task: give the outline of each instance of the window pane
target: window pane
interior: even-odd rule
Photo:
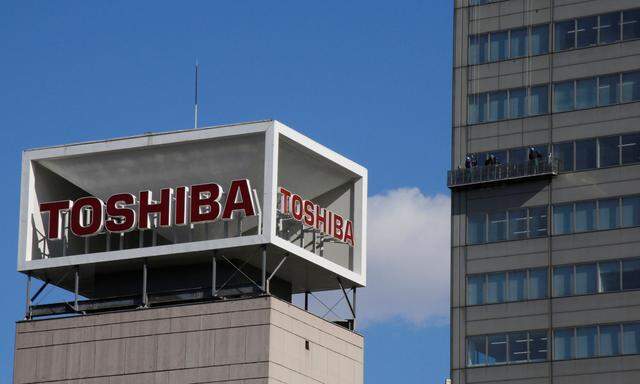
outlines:
[[[490,33],[490,61],[496,61],[503,60],[507,59],[508,45],[508,32],[499,32],[495,33]]]
[[[593,16],[591,17],[584,17],[577,20],[578,29],[577,30],[577,47],[585,47],[592,46],[597,44],[597,28],[598,16]]]
[[[546,84],[542,86],[538,86],[530,88],[530,93],[528,106],[529,110],[529,115],[535,115],[544,114],[548,113],[548,88]]]
[[[510,233],[509,240],[519,239],[523,239],[527,237],[527,223],[528,219],[527,214],[527,208],[511,210],[509,212],[509,218],[510,223],[509,225]]]
[[[508,273],[508,290],[509,294],[508,301],[519,301],[527,299],[526,290],[526,271],[514,271]]]
[[[507,238],[507,223],[506,212],[496,212],[489,214],[489,241],[492,242],[506,240]]]
[[[640,196],[633,196],[629,197],[622,197],[622,222],[624,227],[636,226],[640,225]]]
[[[487,303],[500,303],[505,301],[505,292],[506,288],[505,281],[505,273],[492,273],[488,275],[487,290]]]
[[[576,358],[581,358],[594,357],[596,354],[596,350],[597,326],[591,326],[589,327],[581,327],[577,328],[576,337]]]
[[[623,338],[624,354],[636,354],[640,353],[640,323],[632,323],[630,324],[623,324]]]
[[[547,268],[540,268],[538,269],[533,269],[529,271],[529,299],[541,299],[547,297]]]
[[[599,78],[599,85],[598,90],[599,96],[599,100],[598,104],[601,106],[616,104],[619,102],[619,84],[620,76],[616,74],[617,75],[601,76]]]
[[[613,229],[618,227],[620,223],[620,219],[619,210],[620,202],[618,198],[602,200],[598,201],[599,208],[598,229]]]
[[[640,259],[635,259],[633,260],[623,260],[622,262],[623,274],[622,272],[623,284],[623,290],[632,289],[640,289]]]
[[[600,44],[611,43],[618,41],[620,37],[620,12],[614,12],[604,15],[600,15],[600,33],[599,42]]]
[[[508,106],[507,91],[489,92],[489,121],[496,121],[505,119],[508,116],[506,115]]]
[[[575,231],[577,232],[590,231],[595,229],[596,219],[596,201],[590,201],[588,202],[581,202],[575,204]]]
[[[569,111],[574,109],[574,81],[566,81],[554,85],[554,111],[557,112]]]
[[[479,275],[469,275],[467,278],[467,305],[479,305],[484,303],[484,295],[485,277],[484,273]]]
[[[526,164],[528,161],[528,152],[527,148],[517,148],[515,149],[511,149],[509,152],[509,163],[514,164]]]
[[[574,329],[562,329],[554,331],[554,359],[557,360],[571,359],[573,357],[574,343],[573,341],[574,337]]]
[[[527,114],[526,107],[526,88],[519,89],[514,89],[509,92],[509,118],[518,118],[523,117]]]
[[[560,266],[554,268],[553,285],[554,297],[570,296],[573,291],[573,265],[567,266]]]
[[[486,364],[486,352],[485,346],[486,338],[483,336],[477,336],[473,337],[469,337],[467,344],[467,360],[469,366],[478,365],[482,365]]]
[[[530,361],[539,361],[547,359],[547,352],[548,348],[547,344],[548,340],[547,333],[546,331],[535,331],[529,333],[530,341]]]
[[[547,225],[548,221],[547,214],[547,206],[541,207],[529,208],[530,223],[529,226],[529,237],[541,237],[547,235]]]
[[[584,79],[576,81],[576,108],[581,109],[595,107],[596,105],[596,77],[591,79]]]
[[[592,294],[596,293],[597,289],[597,266],[594,262],[594,264],[577,265],[575,272],[575,294]]]
[[[640,162],[640,134],[631,134],[627,135],[623,135],[621,140],[622,164],[628,164]]]
[[[563,205],[557,205],[553,207],[554,234],[558,235],[561,234],[568,234],[573,232],[573,204],[565,204]]]
[[[559,164],[559,170],[564,172],[565,171],[573,171],[573,142],[554,144],[553,155],[558,160]]]
[[[620,269],[618,261],[614,261],[610,262],[599,262],[599,292],[614,292],[620,290]]]
[[[542,25],[531,28],[531,54],[534,55],[544,54],[548,53],[549,49],[549,25]]]
[[[596,139],[587,139],[583,140],[576,141],[576,148],[575,146],[576,154],[575,156],[576,160],[576,164],[575,169],[578,170],[591,169],[596,168]]]
[[[470,36],[469,55],[469,64],[481,64],[487,62],[488,52],[488,34]]]
[[[528,334],[525,332],[518,332],[509,334],[509,362],[520,362],[528,360]]]
[[[488,350],[487,363],[490,365],[505,363],[507,360],[507,338],[505,334],[500,335],[494,335],[488,336]]]
[[[527,28],[523,28],[511,31],[510,46],[510,57],[513,58],[522,57],[527,55],[527,46],[528,32]]]
[[[640,10],[632,10],[628,11],[623,11],[623,39],[632,39],[640,37]]]
[[[606,326],[600,326],[600,337],[599,356],[614,356],[620,354],[620,325],[608,325]]]
[[[613,137],[598,138],[599,152],[599,167],[603,167],[619,165],[620,161],[620,149],[619,145],[620,141],[620,136],[611,136]]]
[[[630,73],[626,73],[622,74],[622,102],[627,102],[636,101],[640,100],[640,72],[634,72]]]
[[[474,214],[469,216],[468,223],[468,244],[478,244],[486,242],[486,214]]]
[[[555,25],[555,49],[559,51],[574,48],[575,44],[575,35],[574,20],[569,20],[562,22],[557,22]]]
[[[483,93],[469,96],[469,105],[468,120],[469,124],[481,123],[486,121],[487,113],[487,95]]]

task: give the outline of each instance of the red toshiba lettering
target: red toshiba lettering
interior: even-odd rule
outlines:
[[[151,229],[151,223],[148,215],[154,213],[159,215],[159,227],[166,227],[171,225],[172,215],[172,206],[171,202],[173,194],[173,188],[165,188],[161,190],[161,198],[159,203],[152,203],[152,191],[141,191],[139,201],[139,220],[138,227],[141,229]]]
[[[316,205],[316,217],[315,228],[324,232],[327,233],[327,215],[328,211],[326,209],[322,208],[318,205]],[[321,222],[322,224],[322,229],[321,226]]]
[[[294,193],[291,199],[291,211],[294,218],[295,219],[299,221],[302,217],[303,213],[302,214],[303,206],[303,202],[302,198],[298,195]]]
[[[71,210],[70,228],[72,233],[78,236],[91,236],[101,231],[104,225],[104,205],[102,201],[95,197],[84,197],[75,201]]]
[[[246,217],[255,215],[255,208],[249,180],[244,179],[242,180],[236,180],[232,181],[226,201],[222,217],[223,220],[233,220],[235,211],[242,211]]]
[[[176,200],[175,215],[175,224],[180,226],[187,225],[187,196],[190,188],[183,186],[177,188],[176,193],[175,202]]]
[[[290,209],[289,205],[290,203],[291,192],[284,188],[280,187],[280,193],[282,194],[281,207],[282,212],[285,214],[289,213]]]
[[[191,223],[196,223],[211,222],[216,220],[220,214],[221,210],[221,205],[219,201],[222,194],[222,189],[219,184],[211,183],[209,184],[205,184],[195,185],[191,187],[191,204],[190,215]]]
[[[62,227],[60,224],[62,216],[62,212],[70,209],[73,203],[69,200],[62,200],[64,201],[47,202],[39,204],[39,208],[41,213],[48,212],[49,216],[48,221],[48,226],[47,237],[52,240],[61,239],[62,235]]]
[[[315,206],[313,202],[306,200],[304,202],[304,223],[309,226],[313,226],[315,222],[314,212],[315,208]]]
[[[344,237],[343,241],[348,244],[352,246],[352,247],[355,246],[355,242],[353,234],[353,223],[349,220],[347,220],[346,223],[344,233]]]
[[[344,219],[340,215],[336,214],[334,214],[333,224],[333,237],[337,238],[339,240],[343,240],[344,235],[343,228]]]
[[[136,211],[132,208],[125,207],[125,205],[132,205],[136,203],[136,198],[134,195],[126,193],[112,195],[107,201],[106,206],[106,212],[109,217],[105,222],[105,227],[109,232],[118,233],[129,232],[135,228],[136,220]]]

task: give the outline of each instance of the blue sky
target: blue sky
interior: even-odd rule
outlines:
[[[451,5],[449,1],[334,1],[312,2],[290,1],[111,1],[107,2],[63,1],[52,2],[4,0],[0,16],[0,153],[3,181],[0,197],[6,204],[0,227],[0,286],[4,292],[0,297],[0,382],[10,381],[14,325],[24,311],[24,277],[15,272],[21,149],[134,134],[189,128],[193,123],[193,64],[197,57],[201,65],[201,126],[271,118],[277,119],[369,168],[370,196],[399,188],[419,188],[426,197],[446,192],[445,175],[449,164],[451,80]],[[392,377],[404,383],[439,383],[448,373],[448,327],[440,322],[410,322],[399,318],[380,321],[361,329],[367,339],[365,376],[368,384],[388,383]]]

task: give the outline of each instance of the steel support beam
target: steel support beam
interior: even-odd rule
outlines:
[[[143,263],[142,290],[142,306],[145,308],[149,307],[148,306],[148,288],[147,283],[148,273],[148,269],[147,260],[145,259]]]
[[[266,292],[268,294],[270,294],[270,282],[271,280],[282,266],[286,261],[288,257],[288,253],[285,253],[285,255],[278,265],[276,267],[272,272],[268,278],[267,277]]]
[[[212,293],[212,297],[216,298],[218,293],[217,288],[217,250],[214,250],[212,260],[212,290],[211,295]]]
[[[27,273],[26,290],[26,302],[25,315],[25,319],[30,320],[31,318],[31,303],[32,303],[30,291],[31,291],[31,273]]]
[[[77,311],[79,310],[78,304],[79,298],[79,278],[80,280],[79,274],[80,270],[79,266],[75,266],[74,277],[74,281],[75,279],[74,288],[74,310]]]
[[[305,291],[304,294],[304,307],[305,311],[308,311],[309,309],[309,291]]]
[[[354,320],[356,316],[354,307],[349,299],[345,289],[339,277],[337,277],[337,280],[342,291],[345,299],[353,316],[353,318]]]
[[[262,285],[261,287],[262,291],[266,293],[267,291],[267,278],[266,274],[267,262],[267,249],[265,244],[261,248],[261,257],[262,259],[261,264],[262,268],[261,273],[261,281]]]

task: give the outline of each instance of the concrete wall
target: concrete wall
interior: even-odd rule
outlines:
[[[34,321],[17,322],[14,376],[14,383],[91,383],[100,384],[133,383],[139,384],[218,383],[250,384],[267,383],[320,383],[361,384],[363,368],[363,337],[318,318],[287,303],[271,297],[260,298],[110,313]],[[305,347],[305,340],[309,340],[309,351]]]

